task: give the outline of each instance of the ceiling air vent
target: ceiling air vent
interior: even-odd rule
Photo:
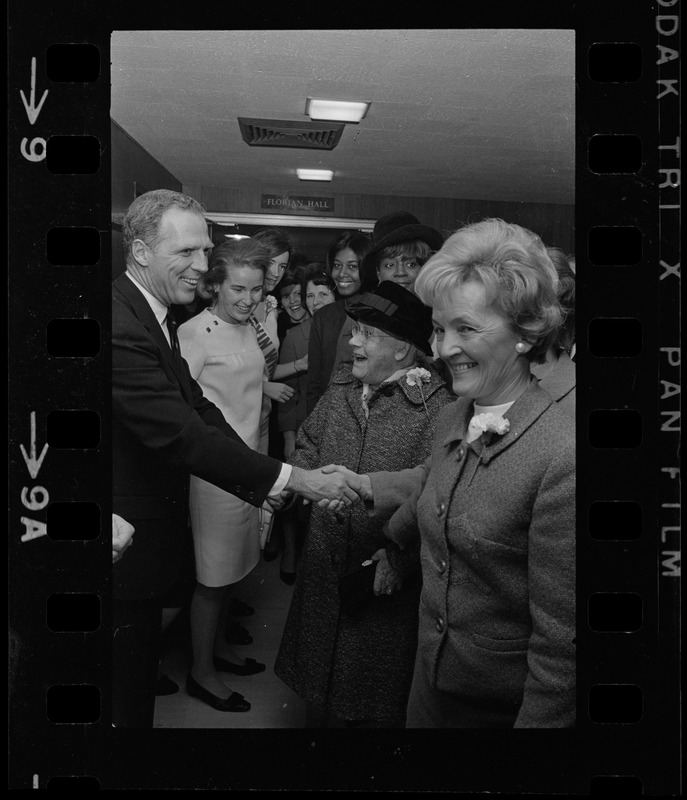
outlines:
[[[282,147],[331,150],[338,144],[344,128],[345,123],[335,123],[244,118],[239,117],[238,121],[244,141],[252,146],[269,147]]]

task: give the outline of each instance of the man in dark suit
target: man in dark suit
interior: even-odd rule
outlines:
[[[161,599],[178,577],[181,568],[183,539],[186,532],[188,477],[192,473],[258,507],[265,501],[278,508],[281,493],[298,493],[312,501],[356,499],[341,473],[300,470],[258,453],[246,446],[213,403],[206,399],[180,356],[170,306],[192,303],[199,277],[207,271],[207,257],[212,247],[201,205],[191,198],[165,189],[144,194],[134,201],[122,221],[127,270],[113,282],[112,338],[113,440],[113,511],[136,528],[136,539],[128,554],[113,567],[114,600],[113,613],[113,724],[117,727],[152,727],[161,618]]]

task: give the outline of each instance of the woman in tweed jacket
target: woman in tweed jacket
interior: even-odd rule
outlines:
[[[575,723],[575,475],[574,420],[531,374],[530,362],[542,360],[556,336],[563,315],[556,297],[557,273],[541,241],[532,232],[499,220],[486,220],[461,229],[426,263],[415,285],[419,297],[432,308],[439,355],[451,371],[457,402],[441,411],[431,457],[421,468],[394,476],[383,472],[362,477],[361,492],[376,515],[388,516],[398,505],[403,488],[406,502],[391,516],[386,533],[399,547],[421,541],[422,580],[417,657],[408,710],[408,727],[569,727]]]
[[[336,516],[314,506],[294,593],[275,669],[280,678],[305,700],[326,726],[355,723],[378,727],[403,727],[416,647],[419,582],[418,546],[401,551],[384,537],[382,522],[370,518],[359,503]],[[430,355],[431,314],[415,296],[397,284],[385,282],[346,310],[357,322],[351,341],[354,357],[353,368],[343,367],[298,432],[296,450],[290,460],[296,466],[341,464],[356,472],[412,467],[425,460],[430,451],[435,421],[442,407],[454,399],[445,383],[432,368],[424,369],[426,381],[411,385],[418,349]],[[378,561],[375,580],[378,596],[382,586],[403,587],[393,595],[372,597],[364,610],[350,617],[339,604],[338,577],[369,559]]]

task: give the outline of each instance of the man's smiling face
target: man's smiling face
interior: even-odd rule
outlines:
[[[172,207],[165,211],[160,220],[158,239],[154,247],[136,239],[132,249],[136,260],[142,268],[138,272],[149,292],[165,305],[191,303],[194,299],[198,280],[208,269],[207,259],[213,244],[207,233],[207,224],[203,216],[193,211]]]

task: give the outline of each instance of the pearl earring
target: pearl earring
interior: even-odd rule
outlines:
[[[522,353],[525,349],[525,345],[521,342],[516,344],[515,348],[517,352]]]

